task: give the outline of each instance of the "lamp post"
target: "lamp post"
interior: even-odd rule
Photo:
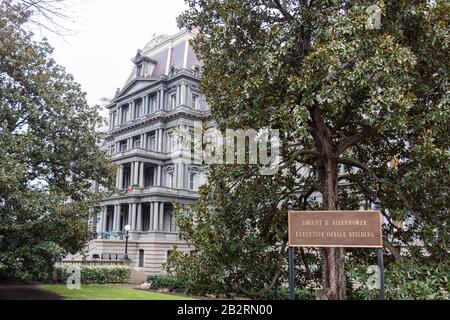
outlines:
[[[131,230],[131,226],[130,225],[126,225],[124,229],[125,229],[126,233],[125,237],[126,241],[125,249],[124,260],[129,260],[128,255],[128,247],[129,231]]]

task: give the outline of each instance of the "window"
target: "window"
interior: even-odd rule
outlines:
[[[157,101],[158,103],[157,98],[157,97],[158,96],[154,95],[149,99],[151,99],[150,104],[151,111],[149,112],[153,112],[157,110],[158,108]]]
[[[140,117],[141,116],[142,102],[140,101],[141,102],[136,102],[135,106],[134,115],[134,119],[136,119]]]
[[[122,110],[122,124],[127,122],[128,120],[129,107],[127,106],[128,107],[123,107]]]
[[[128,145],[127,140],[123,140],[122,142],[121,140],[119,147],[120,145],[120,150],[118,151],[122,152],[127,151],[128,147]]]
[[[170,97],[170,107],[171,109],[175,109],[177,106],[177,99],[176,94],[172,94]]]
[[[111,155],[115,154],[116,150],[116,148],[115,144],[110,147],[110,151]]]
[[[138,137],[134,137],[133,140],[133,148],[140,148],[141,146],[141,138],[139,135]]]
[[[115,110],[112,114],[111,125],[112,129],[113,128],[116,126],[117,122],[117,113]]]
[[[142,268],[144,267],[144,250],[140,249],[142,250],[139,250],[139,267]]]
[[[192,108],[195,109],[199,109],[199,95],[197,94],[192,94]]]
[[[197,174],[194,172],[190,172],[189,177],[189,189],[192,191],[196,191],[197,189]]]
[[[144,180],[145,178],[145,187],[149,187],[154,186],[155,176],[155,168],[153,167],[149,168],[146,168],[145,173]]]
[[[142,216],[142,231],[144,231],[145,232],[150,230],[151,228],[150,224],[151,220],[150,213],[150,209],[148,205],[144,204],[143,203]]]
[[[174,138],[172,133],[168,133],[167,136],[167,152],[170,152],[174,150],[174,145],[175,147],[174,141],[175,143]]]
[[[174,176],[173,172],[168,172],[167,175],[167,187],[170,188],[174,188]]]
[[[122,188],[123,190],[127,189],[130,185],[131,181],[131,166],[126,166],[128,167],[124,167],[123,177],[123,181]]]
[[[169,230],[170,232],[174,232],[177,231],[176,221],[175,216],[172,210],[169,214]]]
[[[138,77],[145,77],[147,75],[148,71],[148,64],[144,61],[143,61],[137,65],[137,69],[136,73]]]
[[[157,135],[153,134],[149,136],[149,149],[152,151],[156,151],[156,136]]]

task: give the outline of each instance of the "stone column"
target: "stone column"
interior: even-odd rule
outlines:
[[[131,121],[133,118],[134,110],[135,102],[133,101],[129,103],[128,121]]]
[[[116,172],[116,188],[119,189],[120,189],[120,166],[118,166]]]
[[[160,203],[156,202],[154,204],[154,217],[153,230],[157,231],[158,229],[159,231],[159,204]]]
[[[111,231],[118,232],[119,230],[120,224],[121,206],[122,205],[116,205],[115,208],[114,212],[113,225],[113,230]]]
[[[191,87],[188,85],[186,85],[186,99],[187,105],[191,107],[192,105],[192,94]]]
[[[160,111],[162,109],[164,109],[165,100],[165,96],[164,89],[161,89],[160,92],[160,96],[159,107]]]
[[[134,162],[134,181],[132,185],[137,185],[140,183],[138,182],[139,176],[139,162]]]
[[[136,229],[136,208],[133,208],[132,210],[131,217],[131,221],[130,225],[131,227],[131,231],[135,231]],[[133,205],[138,207],[140,205],[138,204],[133,204]]]
[[[136,231],[142,231],[142,204],[139,204],[138,207],[137,211],[136,224]]]
[[[119,168],[119,184],[118,188],[119,190],[123,188],[123,172],[124,170],[123,165],[120,165]]]
[[[162,202],[160,203],[159,204],[160,208],[159,209],[159,229],[160,231],[164,231],[164,203]]]
[[[133,221],[136,210],[136,204],[134,203],[130,203],[129,205],[128,218],[125,225],[127,225],[127,224],[131,226],[133,225]],[[133,231],[133,228],[132,229]]]
[[[146,95],[142,98],[143,103],[142,110],[142,115],[146,115],[150,112],[148,112],[149,101],[149,97],[150,96]]]
[[[157,186],[162,186],[162,167],[160,164],[157,169]]]
[[[182,83],[181,86],[181,105],[187,105],[187,87],[185,83]]]
[[[134,185],[134,178],[135,162],[131,162],[130,173],[130,184],[131,186]]]
[[[150,224],[149,228],[150,230],[154,230],[154,203],[152,203],[154,202],[150,203]]]
[[[160,110],[161,100],[161,93],[159,89],[156,93],[156,108],[151,112],[156,112],[159,108]],[[154,97],[153,97],[151,105],[152,110],[153,108],[153,101]]]
[[[164,133],[163,129],[159,129],[158,132],[159,130],[159,138],[160,138],[158,142],[159,144],[158,149],[159,147],[159,152],[164,152],[163,148],[164,146]]]
[[[118,123],[119,125],[122,124],[122,119],[123,121],[122,116],[122,107],[118,107],[117,109],[118,115]]]
[[[107,213],[107,208],[109,207],[105,206],[103,209],[101,216],[101,228],[100,232],[106,232]]]
[[[145,149],[146,149],[145,147],[146,141],[145,136],[146,138],[146,134],[142,134],[141,137],[141,141],[140,148]]]
[[[145,178],[144,175],[144,164],[145,166],[144,162],[141,162],[140,165],[139,174],[140,172],[139,183],[140,187],[143,188],[145,187],[144,178]]]

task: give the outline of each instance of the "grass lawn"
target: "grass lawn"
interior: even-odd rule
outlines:
[[[39,287],[45,290],[51,291],[64,297],[65,300],[193,300],[187,297],[163,294],[139,290],[136,290],[129,286],[119,285],[82,285],[80,290],[71,290],[66,287],[66,285],[54,284],[48,285],[40,285]]]

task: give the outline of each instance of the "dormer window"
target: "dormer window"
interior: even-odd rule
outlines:
[[[156,62],[147,57],[142,55],[142,51],[140,50],[139,49],[133,61],[136,67],[136,77],[148,77],[152,75],[153,69],[156,64]]]
[[[138,65],[137,68],[137,76],[140,77],[144,77],[144,73],[145,75],[144,70],[145,65],[146,64],[142,63]]]

